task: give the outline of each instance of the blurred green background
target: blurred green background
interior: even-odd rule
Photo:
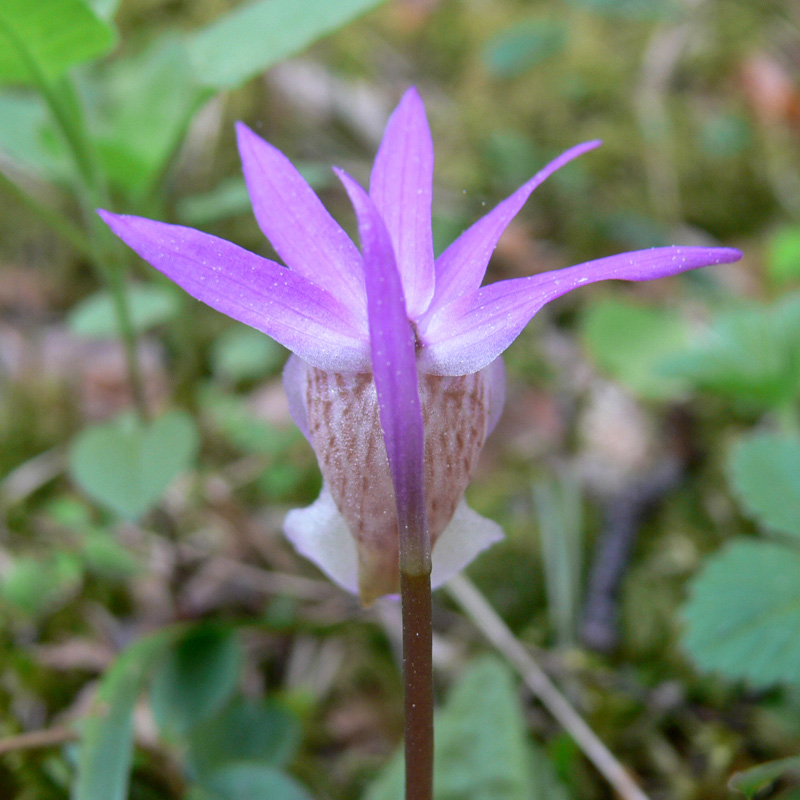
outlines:
[[[487,280],[521,276],[625,250],[672,244],[722,244],[743,250],[743,261],[649,284],[604,284],[579,291],[542,310],[507,353],[507,408],[485,451],[468,499],[479,512],[502,523],[508,539],[480,558],[468,573],[652,799],[713,800],[734,796],[732,773],[800,752],[800,14],[795,0],[418,0],[230,3],[223,0],[9,0],[0,14],[0,722],[0,797],[28,799],[212,799],[397,797],[387,765],[403,733],[397,609],[390,600],[364,611],[295,555],[280,534],[284,513],[314,500],[320,481],[313,453],[290,421],[280,379],[283,348],[196,303],[102,234],[91,212],[98,205],[200,228],[272,257],[251,214],[236,152],[233,123],[242,119],[296,162],[340,222],[353,233],[354,217],[329,165],[341,165],[364,182],[388,115],[407,86],[416,84],[427,106],[436,150],[434,233],[437,251],[561,151],[588,138],[605,142],[539,188],[500,241]],[[613,794],[573,743],[517,683],[503,660],[469,659],[489,649],[444,591],[435,596],[437,686],[448,753],[441,774],[467,776],[436,790],[441,799],[610,798]],[[799,797],[790,763],[739,789],[763,797]]]

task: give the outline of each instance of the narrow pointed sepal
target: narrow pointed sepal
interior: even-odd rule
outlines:
[[[289,269],[217,237],[192,229],[127,215],[119,215],[101,210],[97,212],[115,234],[145,260],[196,298],[228,316],[267,334],[310,363],[323,368],[346,370],[367,369],[369,364],[368,333],[359,315],[324,289]]]
[[[645,281],[674,275],[697,268],[733,262],[741,258],[741,251],[731,248],[682,247],[676,246],[630,252],[599,259],[563,269],[489,284],[472,293],[453,300],[419,323],[418,334],[422,343],[418,357],[420,369],[439,375],[458,375],[481,369],[496,359],[514,340],[537,312],[547,303],[581,286],[605,280]]]
[[[400,542],[400,569],[409,574],[427,574],[430,570],[430,534],[426,515],[423,459],[424,431],[418,384],[415,335],[407,314],[402,282],[398,271],[391,239],[376,205],[362,188],[343,171],[337,170],[356,212],[362,245],[373,376],[377,394],[381,425],[393,483]]]

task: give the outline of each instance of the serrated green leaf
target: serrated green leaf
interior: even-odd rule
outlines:
[[[257,764],[232,764],[216,771],[205,779],[202,785],[210,800],[314,800],[309,792],[296,781],[273,767]]]
[[[148,425],[130,416],[123,416],[111,422],[86,429],[76,437],[71,449],[69,463],[72,477],[90,496],[122,517],[137,519],[156,504],[174,478],[191,467],[197,453],[199,438],[192,418],[182,411],[170,411]]]
[[[317,39],[335,30],[383,1],[381,0],[257,0],[235,9],[193,36],[189,42],[190,58],[198,80],[204,85],[213,89],[226,89],[235,87],[256,76],[277,62],[303,49]],[[253,36],[253,31],[259,31],[259,36]]]
[[[800,686],[800,551],[774,543],[740,539],[707,559],[702,570],[691,583],[689,601],[683,609],[686,626],[683,644],[697,665],[704,670],[715,671],[732,680],[748,680],[753,686],[767,687],[783,681]]]
[[[72,66],[101,56],[112,48],[116,40],[116,30],[107,22],[101,19],[84,0],[37,0],[33,3],[28,0],[4,0],[0,6],[0,82],[37,83],[32,64],[48,79],[57,78]]]
[[[728,787],[732,790],[740,791],[750,800],[761,790],[789,772],[800,773],[800,755],[764,763],[750,769],[734,773],[728,781]]]
[[[721,315],[715,320],[705,337],[696,346],[663,362],[661,373],[690,381],[698,388],[762,406],[778,406],[796,400],[800,387],[800,295],[794,295],[770,305],[749,305]]]
[[[536,796],[526,743],[525,727],[510,670],[504,663],[490,655],[474,660],[453,688],[444,708],[437,714],[436,723],[434,779],[434,800],[528,800]],[[404,777],[402,753],[398,753],[384,772],[368,790],[365,796],[366,800],[402,800]]]
[[[769,530],[800,537],[800,440],[794,437],[781,436],[774,434],[756,434],[741,440],[731,452],[729,460],[729,475],[732,486],[748,514]]]
[[[658,308],[652,308],[615,299],[609,299],[591,305],[582,316],[580,327],[585,346],[598,365],[638,394],[650,398],[672,398],[680,395],[686,386],[679,379],[662,376],[657,365],[667,354],[684,349],[690,340],[688,325],[685,320],[673,312]]]
[[[151,690],[151,704],[155,719],[162,731],[172,736],[184,736],[199,722],[219,710],[232,695],[239,677],[243,656],[239,638],[235,631],[201,628],[189,632],[174,644],[156,673]]]
[[[137,333],[142,333],[175,318],[179,311],[180,306],[176,291],[172,288],[146,284],[128,286],[127,297],[132,326]],[[71,311],[68,317],[69,327],[74,333],[91,338],[113,338],[119,334],[116,312],[111,294],[108,290],[101,290],[82,301]]]
[[[287,763],[294,755],[299,744],[300,734],[299,724],[293,714],[280,704],[270,701],[249,701],[240,699],[233,702],[219,713],[195,726],[190,734],[188,759],[191,771],[202,780],[207,776],[227,765],[247,763],[280,767]]]

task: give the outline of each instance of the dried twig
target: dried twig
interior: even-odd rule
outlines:
[[[0,483],[0,504],[9,505],[20,502],[61,474],[64,470],[66,465],[66,454],[64,448],[57,447],[41,453],[18,466],[6,475]]]
[[[64,727],[39,730],[7,737],[0,739],[0,755],[23,750],[29,750],[53,747],[79,740],[78,733],[73,729]]]
[[[613,787],[622,800],[649,800],[633,780],[626,770],[602,742],[516,638],[484,597],[466,577],[459,575],[449,581],[446,587],[449,593],[491,643],[513,664],[528,687],[576,742],[587,757]]]

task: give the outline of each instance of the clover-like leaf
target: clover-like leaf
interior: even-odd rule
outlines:
[[[713,323],[706,336],[689,350],[665,361],[661,372],[677,378],[684,378],[700,389],[716,393],[760,406],[776,406],[794,400],[800,391],[800,295],[795,295],[771,305],[749,305],[723,314]]]
[[[800,537],[800,438],[761,433],[745,438],[732,450],[729,462],[730,482],[748,514],[771,531]]]
[[[739,539],[708,559],[703,569],[692,582],[690,599],[683,610],[686,626],[683,644],[697,665],[704,670],[717,672],[732,680],[747,679],[753,686],[767,687],[783,681],[800,686],[800,551],[775,543]]]
[[[600,368],[608,372],[636,393],[649,398],[670,398],[681,394],[686,385],[679,378],[661,375],[658,366],[666,354],[684,349],[689,342],[689,330],[686,321],[672,311],[637,305],[621,300],[610,299],[592,304],[581,318],[581,331],[585,346]]]
[[[199,438],[193,421],[189,415],[180,411],[170,411],[148,425],[127,414],[111,422],[92,427],[80,433],[74,442],[70,454],[70,470],[73,478],[90,496],[122,517],[136,519],[156,505],[173,479],[192,466],[198,448]]]

